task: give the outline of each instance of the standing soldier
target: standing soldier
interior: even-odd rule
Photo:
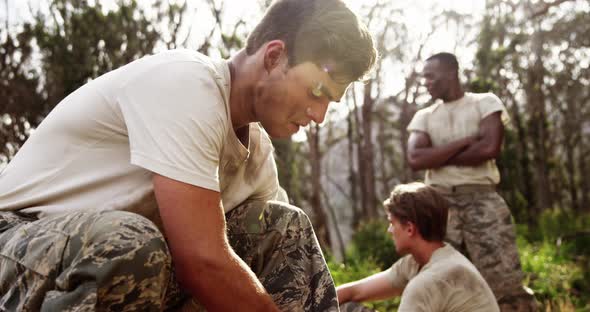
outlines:
[[[423,71],[426,87],[434,100],[441,100],[433,105],[418,111],[406,129],[410,132],[407,157],[409,165],[415,170],[426,170],[425,183],[434,187],[446,197],[450,204],[447,232],[447,240],[469,257],[487,281],[494,293],[502,311],[532,311],[536,309],[534,297],[522,287],[523,274],[515,241],[516,236],[509,209],[495,189],[501,179],[495,161],[501,150],[505,124],[510,118],[498,97],[490,93],[477,94],[464,92],[459,82],[457,61],[455,55],[448,53],[439,53],[428,58]]]

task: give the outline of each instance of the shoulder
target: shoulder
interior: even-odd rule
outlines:
[[[488,93],[466,93],[466,96],[472,101],[486,104],[487,103],[496,104],[500,104],[502,103],[499,97],[494,94],[490,92],[486,92]]]
[[[401,298],[400,311],[430,311],[439,310],[445,307],[449,292],[449,289],[442,279],[437,275],[427,271],[422,271],[412,279],[404,289]]]
[[[405,278],[409,280],[415,277],[418,273],[419,269],[419,265],[414,259],[411,255],[406,255],[398,260],[391,266],[390,271],[391,275],[398,276],[396,275],[401,275]]]
[[[220,138],[226,133],[229,120],[225,103],[226,93],[216,78],[213,62],[207,57],[195,51],[185,50],[168,50],[142,59],[127,71],[117,93],[117,102],[123,112],[127,124],[144,125],[148,121],[151,128],[157,124],[167,125],[169,131],[179,131],[184,133],[188,139],[198,130],[206,137],[216,133]]]
[[[450,248],[446,252],[444,259],[442,259],[435,264],[430,271],[437,277],[435,279],[445,284],[449,289],[481,290],[487,286],[482,276],[472,263],[463,255],[454,249]]]
[[[211,58],[196,51],[185,49],[177,49],[173,50],[169,50],[163,51],[153,55],[154,60],[158,60],[160,62],[169,62],[167,63],[176,62],[189,62],[201,65],[203,67],[213,67],[213,61]]]
[[[484,307],[495,304],[495,300],[487,284],[481,275],[468,259],[448,245],[438,254],[435,262],[430,266],[415,277],[408,286],[408,296],[412,298],[414,302],[420,302],[420,300],[428,300],[433,306],[446,307],[451,310],[464,311],[481,311],[481,307]]]
[[[145,58],[139,66],[128,76],[129,78],[123,86],[126,91],[133,90],[137,93],[147,93],[154,97],[168,99],[171,103],[173,99],[184,98],[189,102],[194,103],[198,100],[200,109],[209,102],[212,106],[216,102],[223,102],[227,99],[224,74],[212,59],[198,52],[185,49],[167,50]],[[225,110],[223,105],[218,109]]]
[[[137,66],[133,66],[136,79],[158,79],[164,82],[177,83],[182,82],[184,78],[214,79],[221,75],[215,65],[215,61],[207,56],[195,51],[183,49],[177,50],[167,50],[141,59],[137,62]]]
[[[420,109],[416,112],[416,115],[423,116],[429,115],[436,111],[440,105],[443,105],[439,102],[436,102],[436,103]]]
[[[430,117],[437,109],[441,105],[440,103],[436,103],[421,109],[416,112],[412,118],[407,128],[411,131],[427,131],[427,124]]]

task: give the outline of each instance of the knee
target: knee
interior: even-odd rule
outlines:
[[[163,236],[154,223],[142,216],[134,213],[122,211],[105,211],[97,214],[97,215],[93,221],[93,225],[90,230],[91,233],[97,236],[101,236],[105,235],[112,236],[117,236],[128,235],[134,238],[138,238],[141,240],[149,239],[164,240]]]
[[[268,233],[272,232],[281,234],[285,234],[290,229],[311,229],[311,223],[307,215],[299,208],[283,202],[275,201],[253,201],[242,205],[229,212],[226,216],[227,227],[229,234],[244,233]]]
[[[306,213],[301,209],[295,206],[283,202],[273,201],[266,202],[267,208],[266,206],[267,215],[265,212],[265,217],[268,221],[267,222],[281,232],[285,232],[289,229],[296,229],[300,230],[305,229],[311,229],[311,223]]]
[[[132,258],[139,262],[149,264],[155,261],[168,267],[170,266],[171,258],[165,239],[154,223],[147,219],[137,214],[128,212],[116,211],[106,211],[98,213],[93,222],[93,223],[83,235],[87,237],[86,248],[90,248],[95,251],[95,254],[102,254],[110,260],[125,258]]]

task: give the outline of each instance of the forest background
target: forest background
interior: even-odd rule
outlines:
[[[325,124],[310,126],[290,140],[274,140],[281,184],[294,204],[304,209],[311,218],[337,284],[360,278],[388,267],[398,258],[386,230],[381,203],[396,184],[423,179],[423,172],[413,172],[406,163],[407,125],[417,110],[432,104],[420,77],[423,60],[431,54],[442,51],[455,53],[459,58],[462,80],[467,91],[496,93],[507,107],[511,120],[498,163],[502,177],[499,189],[512,211],[518,229],[518,244],[528,287],[533,290],[544,311],[590,311],[590,182],[587,178],[590,168],[590,0],[375,1],[349,1],[373,34],[381,57],[370,79],[349,89],[342,103],[332,104]],[[228,57],[241,48],[249,32],[271,1],[171,0],[62,0],[30,1],[4,0],[0,5],[0,170],[5,167],[36,127],[59,101],[86,82],[142,56],[173,48],[190,48],[215,57]],[[382,311],[396,310],[396,299],[368,305]]]

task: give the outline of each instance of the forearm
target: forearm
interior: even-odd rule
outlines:
[[[347,283],[336,288],[339,305],[350,301],[358,301],[354,299],[354,288],[353,283]]]
[[[498,153],[490,149],[489,143],[484,140],[478,140],[450,158],[446,161],[444,165],[469,166],[477,166],[491,159],[495,159],[498,155]]]
[[[182,286],[200,303],[209,311],[226,311],[239,310],[247,307],[247,310],[258,311],[278,311],[278,309],[259,281],[250,269],[231,249],[228,253],[215,255],[210,255],[206,257],[200,257],[196,264],[187,269],[179,269],[182,271],[176,273],[178,277],[182,282]],[[231,297],[228,300],[228,293]]]
[[[471,166],[477,166],[488,160],[497,158],[501,151],[501,146],[504,134],[504,128],[500,118],[500,113],[498,112],[486,117],[481,121],[477,139],[469,145],[469,147],[452,157],[447,161],[446,165]]]
[[[358,282],[351,282],[337,287],[338,302],[341,304],[348,302],[362,302],[370,300],[370,299],[367,293],[363,293],[361,288]]]
[[[219,192],[180,182],[154,173],[154,191],[158,204],[175,270],[176,277],[181,286],[209,311],[233,311],[237,308],[258,311],[278,311],[272,300],[256,277],[242,260],[233,252],[227,240],[225,220]],[[186,203],[199,203],[191,205]]]
[[[408,154],[408,161],[413,170],[434,169],[446,165],[449,160],[466,148],[472,139],[470,138],[463,138],[441,146],[414,148]]]
[[[347,283],[337,287],[338,300],[340,304],[352,301],[357,302],[361,302],[386,299],[400,294],[404,289],[393,288],[387,276],[388,272],[384,271],[358,281]]]

